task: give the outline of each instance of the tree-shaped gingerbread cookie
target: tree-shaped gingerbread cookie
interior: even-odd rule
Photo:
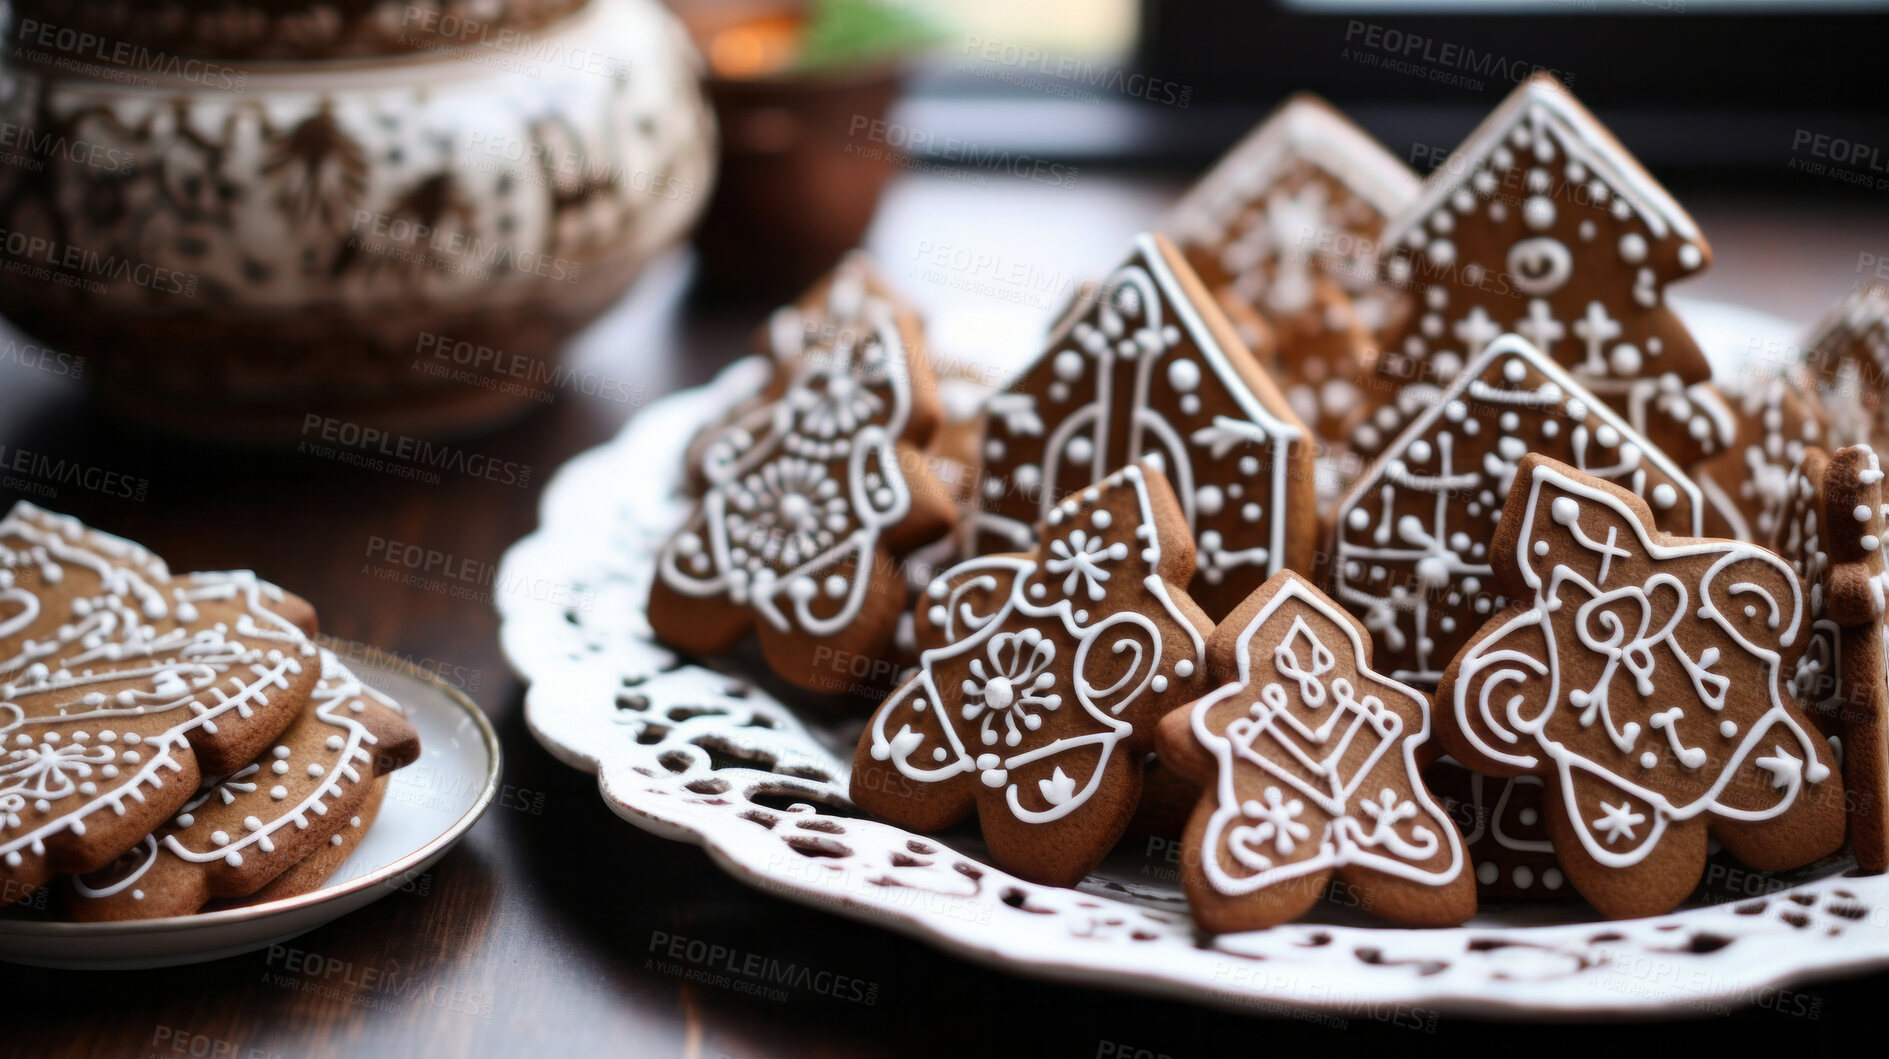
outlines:
[[[994,864],[1025,879],[1052,885],[1073,885],[1101,861],[1123,832],[1139,802],[1144,764],[1160,717],[1205,689],[1204,639],[1213,624],[1184,591],[1195,564],[1191,535],[1166,478],[1144,464],[1118,471],[1052,507],[1036,533],[1041,544],[1028,555],[991,555],[960,564],[931,582],[914,609],[919,671],[884,702],[859,740],[850,794],[861,809],[915,831],[942,829],[975,811]]]
[[[1666,284],[1698,273],[1711,264],[1710,247],[1689,215],[1552,75],[1541,73],[1520,84],[1427,181],[1417,198],[1385,227],[1380,260],[1387,283],[1412,293],[1420,307],[1385,335],[1378,368],[1387,385],[1444,385],[1494,337],[1513,330],[1544,351],[1684,467],[1722,446],[1731,427],[1730,413],[1709,383],[1712,368],[1682,320],[1665,302]],[[1402,410],[1386,405],[1368,433],[1386,442],[1395,436]]]
[[[1359,906],[1393,923],[1429,926],[1462,924],[1476,909],[1476,890],[1460,831],[1420,780],[1421,755],[1430,736],[1429,702],[1422,693],[1370,669],[1370,642],[1360,623],[1305,579],[1288,571],[1269,579],[1215,629],[1208,648],[1209,670],[1219,689],[1162,720],[1157,744],[1161,758],[1204,788],[1183,837],[1182,878],[1190,905],[1203,929],[1217,933],[1257,929],[1293,920],[1313,907],[1335,875],[1357,890]]]
[[[1829,747],[1786,688],[1810,631],[1806,589],[1786,561],[1764,547],[1729,540],[1670,536],[1657,530],[1648,503],[1626,490],[1547,458],[1530,454],[1518,469],[1493,546],[1495,576],[1510,604],[1486,623],[1446,669],[1436,697],[1439,741],[1464,766],[1488,775],[1540,774],[1547,782],[1548,833],[1569,880],[1584,897],[1612,918],[1666,913],[1693,891],[1705,866],[1708,833],[1744,863],[1766,871],[1796,868],[1836,851],[1844,833],[1844,794]]]
[[[819,346],[778,367],[775,388],[696,452],[705,492],[691,515],[660,552],[647,612],[656,635],[685,650],[712,654],[729,650],[754,628],[769,665],[786,680],[814,691],[847,692],[858,659],[878,659],[889,650],[907,592],[895,559],[948,532],[956,507],[930,470],[923,448],[940,418],[935,389],[912,317],[864,282],[847,285],[846,326],[824,326]]]

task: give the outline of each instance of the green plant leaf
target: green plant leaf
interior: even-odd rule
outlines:
[[[831,70],[838,67],[862,65],[919,49],[938,40],[941,33],[930,20],[896,2],[881,0],[814,0],[795,67],[801,71]]]

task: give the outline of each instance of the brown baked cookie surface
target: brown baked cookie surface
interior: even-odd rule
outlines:
[[[0,521],[0,877],[9,893],[24,894],[59,872],[93,871],[137,844],[194,794],[202,777],[235,771],[264,750],[306,705],[322,670],[317,648],[283,611],[290,597],[247,572],[172,575],[145,549],[22,502]]]
[[[1051,885],[1073,885],[1100,862],[1122,834],[1139,803],[1145,762],[1159,717],[1205,690],[1204,638],[1213,624],[1184,591],[1194,571],[1194,552],[1181,511],[1165,478],[1145,464],[1122,469],[1054,506],[1038,530],[1042,543],[1031,554],[985,556],[959,564],[929,585],[915,608],[919,671],[880,706],[857,745],[850,797],[870,814],[914,830],[940,830],[975,812],[994,865],[1024,878]]]
[[[1434,687],[1444,667],[1485,621],[1509,602],[1494,580],[1491,543],[1523,455],[1534,453],[1554,457],[1645,496],[1661,528],[1690,536],[1701,532],[1701,491],[1681,469],[1557,364],[1520,336],[1505,334],[1480,351],[1438,398],[1411,421],[1340,499],[1334,511],[1328,580],[1331,595],[1362,620],[1374,639],[1377,665],[1394,679]]]
[[[1374,332],[1386,325],[1402,293],[1378,283],[1372,263],[1387,218],[1404,210],[1415,198],[1421,183],[1407,165],[1321,99],[1304,92],[1288,100],[1243,138],[1183,196],[1164,226],[1208,287],[1236,300],[1267,321],[1276,339],[1275,351],[1252,350],[1275,376],[1296,413],[1320,438],[1337,439],[1360,402],[1377,403]]]
[[[1787,499],[1786,480],[1808,447],[1824,444],[1824,414],[1813,391],[1799,389],[1789,377],[1750,379],[1742,391],[1726,395],[1736,417],[1736,426],[1726,450],[1690,468],[1705,497],[1705,535],[1769,544],[1775,538]]]
[[[1847,795],[1849,843],[1860,868],[1871,871],[1889,870],[1889,615],[1885,608],[1885,592],[1889,590],[1889,506],[1885,506],[1884,473],[1877,453],[1870,446],[1857,444],[1825,457],[1820,449],[1809,450],[1790,480],[1792,496],[1779,537],[1780,549],[1795,549],[1800,570],[1810,584],[1814,620],[1812,641],[1797,669],[1793,688],[1838,745]]]
[[[1547,833],[1546,792],[1542,778],[1530,775],[1503,778],[1478,775],[1445,756],[1423,770],[1425,783],[1461,831],[1475,875],[1478,900],[1562,900],[1578,898],[1560,866]]]
[[[326,846],[345,843],[345,832],[380,778],[418,758],[419,738],[392,700],[366,686],[325,650],[323,675],[303,713],[256,760],[204,787],[165,825],[102,870],[70,880],[65,905],[72,919],[91,921],[156,918],[192,913],[212,900],[250,896]]]
[[[257,891],[243,898],[208,903],[203,910],[210,911],[228,907],[248,907],[313,892],[326,884],[361,845],[385,801],[390,779],[383,775],[371,784],[368,796],[335,834],[326,842]]]
[[[1547,785],[1547,832],[1570,883],[1605,915],[1624,918],[1668,912],[1692,892],[1704,868],[1709,831],[1734,857],[1765,871],[1808,865],[1841,847],[1845,793],[1829,747],[1786,687],[1811,630],[1806,587],[1785,561],[1761,545],[1661,533],[1648,503],[1624,488],[1533,454],[1521,461],[1492,548],[1496,581],[1511,603],[1482,627],[1447,668],[1437,694],[1438,739],[1450,755],[1475,772],[1494,776],[1539,775]]]
[[[1210,615],[1224,614],[1279,568],[1309,569],[1315,548],[1316,512],[1313,439],[1176,249],[1158,234],[1138,237],[1133,254],[1052,337],[1044,355],[1005,391],[987,400],[979,509],[969,527],[967,554],[1030,550],[1035,544],[1034,528],[1061,500],[1125,465],[1151,457],[1172,485],[1199,559],[1189,592]]]
[[[699,450],[700,476],[707,486],[696,508],[660,553],[647,613],[656,635],[680,648],[701,653],[726,652],[754,629],[769,666],[785,679],[810,691],[841,692],[851,689],[856,661],[886,655],[907,596],[899,558],[948,532],[957,514],[950,494],[934,477],[924,447],[940,420],[938,399],[915,318],[864,282],[842,284],[843,277],[830,280],[830,298],[849,292],[813,332],[827,344],[797,354],[791,377],[778,393],[739,417]]]
[[[1355,302],[1363,330],[1374,331],[1385,323],[1387,289],[1379,285],[1372,261],[1388,218],[1406,209],[1420,191],[1420,180],[1407,164],[1315,94],[1296,93],[1231,148],[1181,199],[1163,226],[1211,288],[1224,288],[1268,318],[1291,315],[1306,306],[1316,276],[1337,282],[1344,302]]]
[[[1335,875],[1357,891],[1360,907],[1390,922],[1416,926],[1457,925],[1476,910],[1476,890],[1462,835],[1419,777],[1430,734],[1429,703],[1423,693],[1371,670],[1371,643],[1358,621],[1300,575],[1284,572],[1269,580],[1215,629],[1208,646],[1208,668],[1219,689],[1167,716],[1159,725],[1158,752],[1178,771],[1201,784],[1207,794],[1197,803],[1183,838],[1181,877],[1191,907],[1203,930],[1219,933],[1258,929],[1295,919],[1313,907]]]

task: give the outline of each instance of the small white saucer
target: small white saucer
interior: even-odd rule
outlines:
[[[415,883],[482,815],[498,792],[501,761],[497,735],[481,710],[463,694],[421,670],[371,648],[324,639],[324,645],[343,657],[364,682],[392,696],[421,735],[421,759],[392,775],[382,808],[363,841],[322,888],[310,893],[253,906],[180,917],[105,923],[77,923],[0,918],[0,961],[75,969],[134,969],[204,962],[259,949],[295,937]]]

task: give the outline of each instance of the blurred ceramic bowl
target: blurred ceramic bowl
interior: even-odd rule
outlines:
[[[184,432],[291,441],[314,415],[410,434],[465,431],[544,402],[561,384],[555,358],[567,337],[616,301],[648,260],[682,238],[711,191],[715,136],[693,48],[678,24],[655,0],[595,0],[540,32],[485,35],[470,43],[393,58],[284,63],[186,59],[132,45],[78,57],[11,48],[0,71],[0,312],[43,342],[92,359],[86,370],[112,409]]]
[[[327,59],[351,56],[384,55],[458,45],[502,33],[519,34],[534,31],[583,7],[587,0],[9,0],[16,17],[11,43],[84,55],[96,49],[142,48],[148,53],[239,59]]]

